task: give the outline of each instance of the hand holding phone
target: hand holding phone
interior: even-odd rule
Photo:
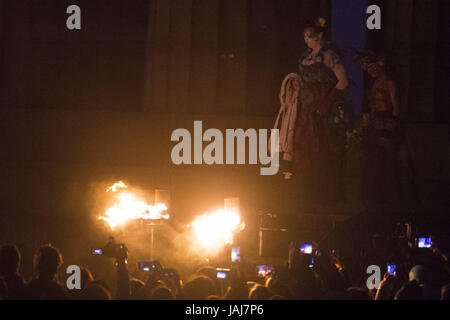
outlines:
[[[432,246],[432,238],[430,237],[421,237],[417,238],[417,247],[420,248],[431,248]]]
[[[396,265],[392,264],[388,264],[387,267],[387,274],[394,277],[396,276]]]
[[[313,248],[312,244],[302,244],[300,248],[300,252],[303,254],[312,254],[313,252]]]
[[[240,247],[238,246],[234,246],[232,247],[231,248],[231,261],[232,263],[241,262]]]
[[[92,254],[95,255],[101,255],[103,254],[103,250],[101,249],[92,249]]]
[[[273,266],[269,265],[258,265],[257,268],[257,273],[258,277],[260,277],[264,278],[264,277],[272,275],[273,270]]]
[[[143,262],[139,262],[138,265],[140,271],[149,272],[150,272],[154,274],[158,274],[158,275],[162,272],[162,268],[161,264],[157,261],[151,261],[149,262],[145,261]]]
[[[230,269],[220,268],[216,268],[216,276],[218,280],[225,280],[229,279],[230,271]]]
[[[179,277],[178,272],[174,269],[164,268],[161,274],[161,279],[172,291],[175,295],[178,295],[181,290],[181,281]]]

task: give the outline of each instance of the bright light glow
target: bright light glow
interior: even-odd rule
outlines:
[[[258,267],[258,276],[263,277],[265,277],[271,274],[273,270],[273,266],[261,265],[259,266]]]
[[[193,228],[196,236],[202,245],[207,251],[214,250],[219,250],[222,246],[232,243],[233,233],[240,231],[245,227],[244,223],[241,223],[239,214],[234,211],[228,211],[220,210],[211,214],[206,214],[200,217],[192,223]]]
[[[97,218],[106,221],[112,229],[120,225],[124,225],[130,221],[139,219],[148,220],[169,219],[170,215],[166,213],[167,209],[166,205],[159,203],[155,205],[150,205],[141,200],[137,199],[134,195],[129,193],[125,190],[129,187],[121,181],[119,181],[106,190],[108,192],[112,191],[114,193],[119,192],[116,197],[117,201],[114,205],[106,210],[105,215]]]
[[[118,182],[114,183],[112,186],[106,189],[107,192],[111,191],[113,192],[117,192],[119,188],[120,189],[125,189],[129,187],[124,183],[121,181]]]

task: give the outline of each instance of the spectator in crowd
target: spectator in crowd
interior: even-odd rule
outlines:
[[[150,300],[175,300],[175,297],[171,290],[166,286],[162,285],[163,286],[159,286],[153,290],[153,292],[150,298]]]
[[[5,282],[0,277],[0,300],[6,300],[8,297],[8,292]]]
[[[265,283],[265,286],[271,290],[274,294],[274,296],[278,296],[284,298],[292,298],[292,294],[289,287],[288,283],[286,283],[281,279],[273,277],[268,277]]]
[[[337,250],[316,250],[310,254],[305,254],[291,246],[288,263],[285,267],[274,266],[272,273],[263,278],[254,273],[247,274],[243,263],[233,264],[225,279],[217,279],[217,269],[211,266],[204,267],[193,273],[189,281],[183,284],[176,270],[165,268],[158,262],[154,260],[154,267],[148,272],[141,273],[142,279],[130,276],[127,267],[128,252],[125,246],[121,246],[120,254],[109,256],[115,259],[116,275],[116,287],[110,290],[106,284],[114,279],[95,280],[88,268],[81,268],[81,289],[67,292],[64,286],[59,283],[57,278],[58,270],[62,263],[62,254],[52,245],[42,245],[34,256],[34,277],[25,285],[18,272],[21,259],[18,249],[12,245],[6,245],[0,248],[0,299],[60,299],[109,300],[113,298],[121,300],[134,299],[163,300],[272,300],[295,299],[400,300],[448,300],[450,296],[449,270],[442,266],[448,262],[443,253],[438,250],[419,249],[411,247],[393,254],[388,250],[379,250],[368,241],[366,245],[358,242],[357,251],[348,250],[343,257]],[[397,261],[396,274],[386,273],[377,290],[370,290],[365,287],[367,278],[366,268],[370,264]],[[374,256],[378,262],[373,262]]]
[[[0,277],[3,278],[8,294],[7,299],[20,299],[23,293],[24,287],[24,282],[23,278],[19,274],[19,269],[21,261],[21,256],[19,251],[17,247],[13,245],[5,245],[0,248]]]
[[[396,280],[393,276],[386,273],[383,279],[380,284],[375,296],[375,300],[393,300],[395,295],[395,288]]]
[[[428,300],[439,299],[439,292],[433,288],[432,283],[432,276],[430,270],[424,266],[420,265],[416,265],[410,270],[409,275],[409,281],[415,281],[419,286],[422,290],[423,295],[424,299]]]
[[[370,297],[368,292],[367,289],[366,289],[359,287],[351,287],[347,289],[348,300],[370,300]]]
[[[262,285],[258,284],[257,284],[253,286],[249,293],[248,300],[269,300],[274,294],[270,289]]]
[[[76,289],[76,288],[69,291],[69,293],[72,297],[72,299],[78,299],[82,291],[90,284],[94,281],[94,279],[92,273],[87,268],[83,267],[80,268],[81,278],[80,285],[80,289]]]
[[[99,284],[97,283],[91,283],[80,292],[79,299],[82,300],[111,300],[112,298],[110,292],[105,288]]]
[[[57,300],[62,299],[68,299],[69,295],[63,286],[58,281],[56,278],[57,272],[63,261],[62,256],[58,249],[49,244],[40,247],[34,258],[34,267],[36,274],[35,278],[30,281],[26,286],[24,292],[24,298],[36,300],[41,299]]]
[[[422,289],[419,284],[415,281],[414,280],[408,282],[404,284],[396,294],[395,296],[395,300],[423,300],[424,298],[423,294]]]
[[[450,284],[445,284],[447,285],[442,286],[441,291],[441,300],[450,300]]]
[[[145,286],[145,283],[142,281],[136,278],[131,278],[130,281],[130,290],[131,298],[135,297],[138,292]]]
[[[212,280],[206,276],[197,276],[192,279],[184,284],[183,286],[184,298],[187,300],[202,300],[211,295],[215,295],[215,288],[214,284]]]
[[[216,268],[215,268],[211,266],[206,266],[202,267],[195,273],[200,276],[200,275],[205,276],[212,280],[212,283],[213,281],[215,287],[215,291],[214,295],[216,295],[220,294],[221,288],[222,287],[221,284],[217,278],[217,273]]]

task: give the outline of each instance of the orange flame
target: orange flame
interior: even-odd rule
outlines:
[[[124,190],[117,195],[117,202],[111,207],[107,209],[104,216],[99,216],[98,219],[106,221],[112,229],[120,225],[124,225],[130,221],[140,219],[148,220],[169,219],[170,215],[167,213],[163,213],[167,211],[167,205],[159,203],[155,205],[150,205],[140,200],[135,198],[135,196]],[[128,188],[128,186],[121,181],[119,181],[111,186],[105,191],[109,192],[111,191],[115,193],[119,190]]]
[[[220,210],[211,214],[206,214],[195,220],[192,224],[194,230],[197,238],[206,250],[217,250],[224,245],[232,243],[233,233],[240,231],[245,227],[245,223],[241,223],[239,213],[233,211]]]

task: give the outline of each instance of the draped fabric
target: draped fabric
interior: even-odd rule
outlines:
[[[279,145],[279,151],[283,153],[283,160],[292,161],[294,157],[294,132],[297,115],[298,94],[301,84],[301,80],[298,74],[292,73],[286,76],[282,83],[280,94],[279,96],[281,107],[275,122],[274,129],[278,129],[280,126]]]

